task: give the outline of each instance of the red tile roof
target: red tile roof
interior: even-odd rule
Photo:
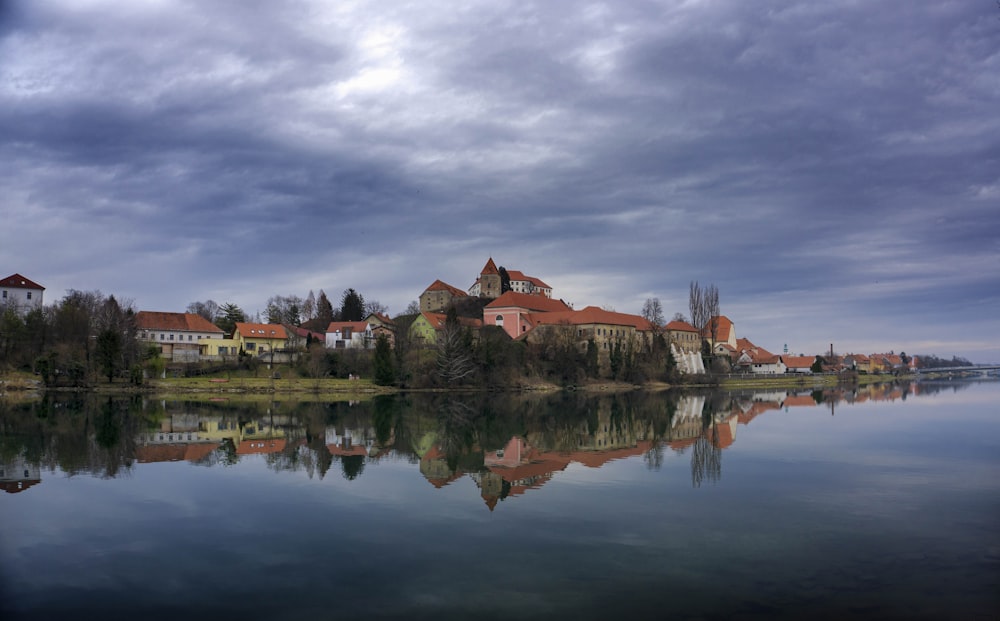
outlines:
[[[697,333],[700,331],[690,324],[684,321],[674,320],[665,325],[665,329],[668,331],[681,331]]]
[[[45,288],[38,284],[17,273],[15,273],[5,278],[0,282],[0,286],[14,288],[35,289],[44,290]]]
[[[815,356],[794,356],[784,355],[782,358],[787,368],[809,368],[815,363]]]
[[[557,300],[541,295],[535,295],[508,291],[488,304],[486,308],[494,310],[502,308],[519,308],[534,311],[551,312],[570,311],[570,307],[561,300]]]
[[[499,271],[491,256],[481,272],[481,274],[499,274]]]
[[[365,321],[361,321],[357,322],[332,322],[327,326],[327,334],[339,331],[343,332],[345,328],[349,328],[353,333],[364,332],[369,324]]]
[[[438,279],[433,282],[425,291],[446,291],[457,297],[463,297],[468,296],[466,292],[461,290]]]
[[[524,281],[531,282],[535,287],[540,288],[551,289],[551,287],[538,278],[531,276],[526,276],[523,272],[515,270],[508,270],[508,275],[511,281]]]
[[[283,326],[277,324],[237,323],[235,325],[235,331],[245,338],[287,339],[287,335]]]
[[[435,330],[440,330],[444,328],[447,320],[447,315],[443,313],[425,312],[421,313]],[[459,316],[457,318],[460,325],[464,327],[477,328],[481,328],[483,324],[482,320]]]
[[[189,313],[139,311],[136,315],[136,328],[144,330],[161,330],[180,331],[203,332],[223,334],[225,332],[200,315]]]
[[[546,324],[551,325],[559,324],[580,325],[600,324],[609,325],[631,326],[641,331],[652,331],[652,325],[649,321],[638,315],[634,315],[609,311],[593,306],[589,306],[581,310],[577,311],[570,310],[558,312],[534,313],[530,314],[530,321],[536,325]]]
[[[733,327],[732,321],[727,316],[718,316],[710,318],[703,328],[702,333],[705,337],[710,337],[710,333],[712,328],[713,322],[715,323],[715,336],[712,340],[716,342],[724,341],[728,341]]]

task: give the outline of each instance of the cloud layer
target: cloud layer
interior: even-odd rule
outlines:
[[[660,297],[669,313],[686,310],[688,282],[715,283],[739,334],[777,351],[786,343],[793,351],[897,349],[1000,361],[1000,51],[1000,12],[991,1],[927,3],[903,7],[880,2],[728,2],[620,1],[612,3],[495,2],[151,2],[43,1],[0,4],[0,185],[9,227],[0,246],[0,265],[45,284],[51,302],[68,288],[95,289],[133,299],[141,309],[182,310],[190,301],[211,298],[259,311],[268,297],[325,289],[334,299],[349,286],[399,312],[436,278],[467,288],[487,259],[543,278],[567,301],[638,312],[645,297]]]

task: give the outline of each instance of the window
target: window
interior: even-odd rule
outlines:
[[[246,343],[245,349],[248,351],[254,351],[256,348],[256,344],[254,343]]]
[[[29,301],[32,297],[32,293],[33,292],[29,291],[27,293],[27,298]]]
[[[192,341],[193,339],[192,340],[192,335],[188,335],[188,341]]]
[[[165,335],[162,333],[161,333],[159,338],[161,339],[159,340],[165,340]]]
[[[2,293],[2,298],[5,299],[7,298],[7,293],[8,293],[5,289]]]
[[[174,339],[174,334],[170,334],[168,340],[173,341]]]

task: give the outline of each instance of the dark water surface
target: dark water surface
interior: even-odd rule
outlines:
[[[1000,383],[902,384],[857,392],[657,394],[606,396],[392,398],[366,403],[202,403],[49,399],[17,406],[0,402],[0,485],[0,619],[331,619],[336,618],[505,619],[998,619],[1000,614]]]

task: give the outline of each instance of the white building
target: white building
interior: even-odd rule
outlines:
[[[19,274],[15,273],[0,281],[0,308],[12,308],[20,315],[24,315],[33,310],[42,308],[44,287]]]

